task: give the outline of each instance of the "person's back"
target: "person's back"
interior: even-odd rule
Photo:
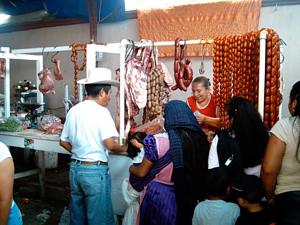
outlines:
[[[73,147],[72,152],[72,158],[75,159],[85,161],[93,161],[96,159],[103,161],[107,161],[107,155],[105,155],[104,152],[107,154],[107,151],[102,141],[113,135],[118,136],[118,132],[111,132],[116,130],[112,128],[110,132],[109,129],[113,123],[113,120],[107,108],[102,106],[98,104],[92,100],[85,100],[72,108],[67,115],[69,118],[66,122],[66,126],[70,127],[69,130],[68,136]]]
[[[168,103],[165,108],[165,128],[168,133],[170,141],[170,155],[172,156],[174,165],[172,177],[174,184],[176,197],[177,211],[177,225],[191,225],[194,210],[199,200],[203,200],[205,196],[205,184],[207,169],[207,164],[209,147],[209,143],[206,136],[189,107],[184,102],[177,100],[173,100]]]
[[[109,159],[108,150],[117,153],[125,152],[127,149],[127,144],[121,145],[115,141],[115,137],[119,137],[112,118],[106,107],[108,106],[111,94],[111,86],[119,86],[118,82],[111,80],[111,71],[106,68],[96,68],[90,71],[87,77],[77,82],[85,85],[85,89],[87,96],[85,101],[80,103],[75,106],[68,112],[62,133],[60,139],[60,145],[72,154],[70,168],[70,174],[69,178],[70,182],[71,201],[70,218],[70,224],[75,225],[87,224],[100,225],[105,224],[110,225],[115,224],[113,215],[113,211],[111,197],[111,180],[109,172],[108,159]]]
[[[204,201],[199,203],[195,209],[193,220],[193,225],[234,225],[236,220],[240,213],[239,207],[236,204],[232,203],[226,202],[223,200],[208,200],[208,199]]]
[[[269,225],[273,222],[271,214],[271,209],[267,205],[262,203],[261,200],[264,196],[265,191],[262,182],[260,178],[254,175],[244,175],[238,184],[233,185],[233,189],[237,198],[239,205],[244,209],[241,214],[236,223],[236,225]]]
[[[263,209],[257,212],[251,212],[247,211],[242,213],[241,215],[237,220],[237,221],[235,225],[268,225],[272,224],[272,220],[270,215],[270,211],[266,208],[263,208]]]
[[[228,171],[226,168],[219,167],[208,170],[206,186],[207,186],[208,199],[198,204],[195,209],[193,219],[193,225],[234,225],[237,219],[240,214],[240,210],[237,204],[224,201],[230,191],[230,179]]]

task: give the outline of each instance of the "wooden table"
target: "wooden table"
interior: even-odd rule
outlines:
[[[28,129],[21,132],[0,132],[0,141],[4,143],[8,146],[18,147],[23,148],[25,152],[31,149],[37,150],[41,155],[41,168],[39,169],[30,170],[14,174],[16,179],[37,174],[39,175],[39,180],[41,192],[41,197],[45,197],[45,163],[44,152],[53,152],[65,154],[71,154],[59,145],[60,135],[52,135],[44,134],[43,132],[36,129]],[[115,214],[119,215],[123,215],[127,207],[122,195],[122,183],[124,179],[129,176],[128,168],[133,163],[131,159],[124,155],[110,153],[109,164],[111,176],[112,185],[112,201]],[[28,140],[33,140],[33,144],[28,146],[26,142]]]
[[[45,197],[45,163],[44,152],[53,152],[57,153],[70,154],[66,150],[59,145],[59,139],[60,141],[59,135],[45,134],[41,131],[36,129],[27,129],[21,132],[0,132],[0,141],[9,146],[24,148],[25,151],[31,149],[39,151],[41,158],[41,168],[37,169],[29,170],[15,174],[15,179],[30,176],[35,174],[39,174],[39,179],[41,190],[41,197]]]

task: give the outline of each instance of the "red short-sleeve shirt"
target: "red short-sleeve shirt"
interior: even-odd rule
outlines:
[[[197,111],[197,109],[200,113],[210,117],[216,118],[216,105],[214,101],[214,98],[212,94],[210,94],[211,96],[209,103],[203,108],[202,109],[198,108],[195,97],[193,96],[188,97],[187,102],[188,106],[189,106],[193,113]],[[209,125],[203,124],[201,126],[203,130],[207,130],[207,129],[212,131],[216,131],[217,128]]]

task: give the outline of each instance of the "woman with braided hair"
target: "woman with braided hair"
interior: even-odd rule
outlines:
[[[300,142],[300,80],[294,84],[290,93],[289,109],[291,116],[278,121],[271,130],[271,136],[268,143],[262,167],[262,177],[265,187],[268,201],[275,204],[276,214],[277,218],[276,225],[300,225]]]

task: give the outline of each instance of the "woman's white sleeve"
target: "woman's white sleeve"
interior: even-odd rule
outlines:
[[[219,167],[219,162],[217,150],[218,138],[218,136],[216,135],[213,140],[210,148],[208,160],[208,169],[213,169],[211,168]]]

